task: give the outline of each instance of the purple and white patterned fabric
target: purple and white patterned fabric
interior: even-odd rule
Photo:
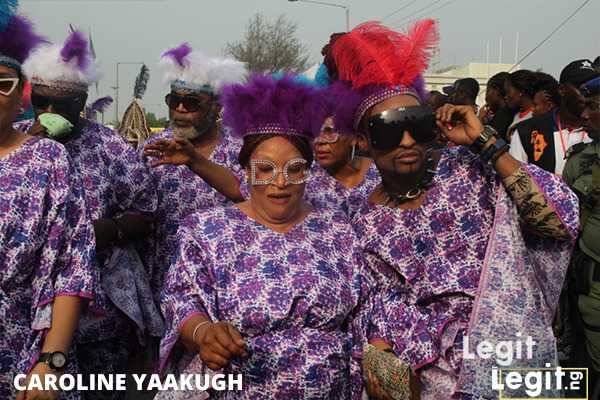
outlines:
[[[443,150],[432,186],[423,205],[416,209],[397,209],[366,203],[356,215],[353,222],[357,235],[364,243],[367,262],[377,272],[384,295],[383,304],[385,319],[376,324],[385,328],[379,334],[390,342],[401,359],[419,371],[423,385],[422,399],[448,398],[449,393],[497,398],[498,393],[491,390],[491,367],[496,365],[493,359],[463,360],[462,348],[465,335],[470,335],[471,352],[479,341],[518,340],[517,333],[533,336],[538,343],[538,359],[514,362],[514,367],[543,366],[543,362],[555,363],[555,349],[551,323],[573,242],[543,239],[521,229],[515,204],[510,198],[496,172],[463,147]],[[578,223],[578,208],[575,196],[560,179],[533,166],[523,166],[552,204],[565,227],[575,236]]]
[[[40,352],[44,335],[51,325],[53,300],[58,296],[65,295],[91,299],[95,298],[95,289],[99,283],[99,272],[95,262],[95,238],[92,224],[87,214],[81,181],[63,146],[50,140],[38,138],[31,138],[11,153],[0,159],[0,292],[0,314],[2,321],[0,332],[0,398],[14,398],[13,375],[17,373],[27,373],[35,364]],[[64,398],[73,399],[80,398],[77,392],[69,392]],[[76,363],[72,363],[67,373],[76,373]]]
[[[64,144],[82,178],[87,209],[92,221],[105,218],[114,218],[129,212],[134,212],[150,214],[155,212],[157,204],[156,192],[146,166],[140,161],[137,153],[123,138],[109,128],[85,119],[81,134]],[[162,324],[159,311],[155,308],[147,276],[136,260],[135,250],[130,246],[126,248],[112,248],[97,255],[102,274],[102,292],[112,301],[108,302],[108,315],[101,317],[87,313],[83,316],[79,326],[78,341],[84,343],[100,341],[117,337],[125,324],[131,323],[120,313],[130,316],[131,321],[144,324],[137,327],[143,332],[159,337],[162,332]],[[134,253],[125,257],[124,252]]]
[[[362,346],[368,337],[370,316],[379,308],[370,293],[374,282],[366,270],[360,247],[343,211],[330,209],[315,209],[300,223],[286,233],[278,233],[252,220],[235,206],[215,208],[189,216],[179,228],[177,256],[166,277],[161,305],[168,327],[161,343],[161,370],[171,372],[202,373],[205,369],[199,357],[184,351],[179,339],[179,332],[186,321],[194,315],[203,314],[215,321],[227,321],[233,324],[247,342],[248,359],[234,359],[224,372],[243,375],[243,391],[210,393],[210,399],[360,399],[362,388],[360,369]],[[182,399],[182,392],[160,393],[158,399]]]
[[[105,218],[114,218],[130,212],[152,214],[156,209],[157,202],[156,193],[146,166],[140,160],[137,153],[124,139],[109,128],[88,120],[82,120],[83,126],[80,134],[64,144],[75,167],[82,179],[87,211],[92,221]],[[80,345],[95,346],[95,351],[102,354],[97,357],[104,359],[105,364],[122,364],[109,349],[94,344],[119,337],[124,332],[131,331],[130,324],[135,323],[140,341],[147,335],[160,337],[165,329],[150,287],[148,275],[134,247],[130,245],[125,247],[114,247],[97,254],[97,259],[101,272],[101,282],[98,292],[104,310],[103,314],[86,313],[82,315],[76,339]],[[27,131],[33,122],[31,120],[14,125],[18,129]]]
[[[347,188],[338,181],[316,162],[312,166],[305,193],[306,200],[316,207],[323,207],[340,208],[344,210],[349,217],[353,216],[380,182],[380,176],[374,163],[372,163],[362,183],[354,188]]]
[[[149,246],[151,253],[143,255],[151,266],[151,285],[157,301],[163,284],[164,275],[169,267],[176,250],[176,235],[179,225],[188,215],[201,210],[229,203],[228,199],[208,184],[187,166],[165,165],[153,168],[149,166],[153,158],[144,158],[151,171],[150,173],[158,193],[158,207],[155,216],[156,229],[153,244]],[[221,140],[209,158],[210,161],[230,169],[240,179],[242,172],[238,159],[242,142],[226,132],[222,132]],[[141,148],[160,139],[174,140],[172,129],[168,129],[151,137]]]

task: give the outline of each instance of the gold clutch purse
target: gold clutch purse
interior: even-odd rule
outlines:
[[[377,377],[382,388],[391,396],[393,400],[410,400],[411,393],[410,384],[410,379],[411,371],[409,366],[405,364],[393,353],[383,351],[370,344],[366,344],[363,348],[363,359],[362,363],[363,373],[363,377],[366,381],[367,370]]]

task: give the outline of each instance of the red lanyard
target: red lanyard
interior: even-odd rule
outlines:
[[[562,128],[559,115],[557,111],[556,116],[556,121],[558,129],[563,152],[563,158],[566,159],[567,148],[566,147],[563,137],[562,132]],[[581,136],[583,142],[584,137],[584,133],[582,130]],[[571,133],[571,129],[566,129],[568,130],[568,134]]]

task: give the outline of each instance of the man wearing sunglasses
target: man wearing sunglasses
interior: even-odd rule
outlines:
[[[78,362],[85,375],[103,373],[123,373],[128,370],[129,352],[137,343],[136,330],[159,337],[162,333],[162,321],[155,305],[144,267],[134,246],[152,231],[152,216],[156,208],[156,192],[147,169],[134,149],[117,133],[106,127],[81,117],[88,95],[88,87],[99,80],[99,70],[84,34],[75,30],[62,45],[47,44],[36,49],[24,65],[24,72],[32,83],[32,104],[37,118],[29,131],[31,135],[42,135],[62,143],[70,155],[74,165],[83,179],[87,211],[93,221],[96,239],[96,258],[101,270],[102,287],[95,288],[104,298],[106,305],[105,315],[101,317],[88,313],[83,315],[79,326],[77,354]],[[89,399],[119,399],[123,393],[89,393]],[[127,299],[143,299],[137,304]]]
[[[585,107],[582,114],[585,128],[593,142],[586,144],[582,143],[572,147],[563,175],[565,182],[575,191],[580,201],[581,216],[580,221],[580,235],[571,262],[571,277],[567,286],[569,294],[568,309],[565,310],[574,334],[570,343],[573,347],[569,366],[578,367],[588,367],[590,372],[590,388],[597,386],[600,379],[600,315],[597,311],[600,307],[600,77],[585,83],[579,88],[585,99]]]
[[[498,398],[498,393],[490,383],[496,358],[469,357],[465,347],[471,352],[485,341],[514,340],[519,343],[519,336],[532,336],[536,342],[535,360],[524,357],[514,360],[510,368],[525,368],[556,363],[556,348],[551,325],[578,225],[578,204],[575,196],[559,177],[534,166],[521,164],[508,154],[508,144],[490,127],[483,126],[472,107],[447,104],[434,113],[424,105],[424,72],[438,37],[435,20],[416,21],[405,33],[393,31],[376,22],[361,24],[334,44],[335,65],[341,81],[335,117],[342,133],[366,132],[370,152],[381,175],[381,182],[353,218],[353,225],[363,244],[368,265],[377,273],[386,316],[383,321],[374,321],[375,329],[382,329],[382,340],[374,345],[384,353],[391,352],[418,374],[422,399]],[[377,398],[386,398],[385,387],[390,385],[389,375],[376,369],[367,375],[367,390]],[[436,124],[455,146],[438,150],[431,148]]]
[[[152,266],[152,285],[157,301],[163,284],[163,277],[176,250],[176,234],[180,223],[191,213],[228,202],[228,198],[239,198],[239,179],[232,171],[238,171],[241,178],[242,172],[237,160],[242,143],[230,135],[223,134],[219,119],[220,108],[219,97],[221,88],[224,84],[241,82],[247,73],[244,64],[232,59],[210,58],[195,50],[185,43],[164,53],[159,64],[164,76],[164,81],[170,84],[170,93],[164,98],[169,110],[170,128],[150,138],[144,145],[144,160],[151,169],[151,174],[158,193],[158,207],[154,243],[146,257]],[[225,197],[212,187],[221,185],[232,188]]]

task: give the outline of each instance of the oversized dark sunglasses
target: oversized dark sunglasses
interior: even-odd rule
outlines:
[[[413,138],[418,143],[431,143],[436,137],[436,119],[432,109],[428,106],[415,106],[411,107],[405,107],[387,111],[370,117],[367,122],[368,132],[372,146],[379,150],[391,150],[397,147],[402,141],[405,132],[409,132]]]
[[[171,93],[166,95],[165,100],[168,107],[173,110],[177,109],[180,104],[184,107],[187,112],[195,112],[200,111],[207,112],[210,107],[210,102],[205,99],[199,97],[191,96],[182,96],[175,94]]]
[[[81,109],[81,103],[83,98],[78,96],[62,97],[42,96],[34,93],[31,97],[31,103],[34,108],[43,110],[47,109],[52,105],[53,110],[55,113],[68,115]]]

